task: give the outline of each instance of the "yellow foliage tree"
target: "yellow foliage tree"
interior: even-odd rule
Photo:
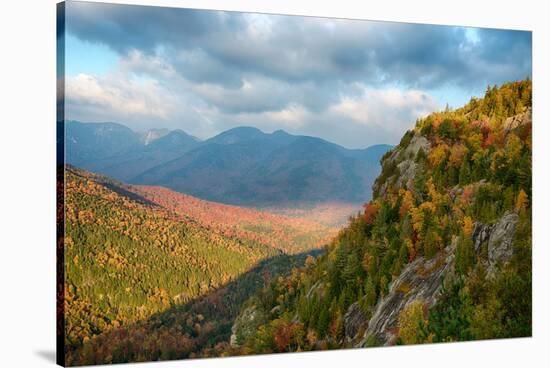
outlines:
[[[430,163],[433,167],[437,166],[447,157],[447,153],[449,149],[448,145],[447,145],[443,143],[437,146],[433,149],[431,151],[428,157]]]
[[[436,209],[434,204],[430,200],[422,203],[419,207],[411,208],[411,213],[413,229],[418,233],[420,232],[424,223],[425,218],[424,217],[424,211],[429,211],[434,214]]]
[[[399,212],[401,218],[403,218],[409,211],[413,206],[414,202],[414,198],[412,192],[408,190],[402,189],[401,188],[399,193],[402,197],[402,201],[401,206]]]
[[[527,194],[525,193],[523,189],[521,189],[516,199],[515,208],[519,211],[526,209],[529,200]]]
[[[517,135],[513,134],[510,134],[507,140],[505,150],[507,156],[507,160],[510,164],[517,160],[520,155],[522,147],[522,143],[520,139]]]
[[[470,216],[465,216],[463,220],[463,228],[465,236],[471,236],[473,229],[473,222]]]
[[[432,177],[430,177],[427,182],[427,184],[428,194],[434,206],[434,209],[441,201],[441,199],[442,195],[438,193],[438,192],[433,182]]]
[[[398,317],[398,321],[399,335],[404,344],[417,344],[422,342],[418,335],[419,330],[426,325],[427,321],[424,311],[424,303],[420,300],[415,300],[406,306],[400,313]]]
[[[461,143],[457,143],[452,146],[450,153],[449,161],[452,166],[457,167],[457,168],[461,166],[463,159],[467,152],[468,151],[466,147]]]

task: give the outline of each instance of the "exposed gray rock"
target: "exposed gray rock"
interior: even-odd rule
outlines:
[[[375,183],[375,192],[378,192],[382,197],[392,181],[395,180],[395,184],[391,185],[398,188],[403,187],[412,188],[414,178],[416,174],[416,170],[417,166],[415,162],[416,155],[420,149],[424,150],[428,155],[431,145],[427,138],[417,132],[416,132],[407,146],[403,148],[399,147],[395,148],[385,161],[387,164],[392,163],[396,163],[399,169],[399,173],[396,178],[392,177],[388,178],[384,183]]]
[[[518,213],[513,212],[508,212],[493,226],[488,242],[488,248],[489,274],[493,273],[497,265],[508,261],[511,257],[513,253],[513,248],[512,244],[514,236],[516,225],[519,219]]]
[[[320,279],[310,288],[306,294],[306,298],[308,299],[312,297],[313,293],[317,294],[320,298],[321,297],[324,295],[324,291],[323,284]]]
[[[481,246],[489,240],[494,225],[488,224],[484,224],[479,222],[475,222],[472,234],[472,239],[475,247],[475,251],[479,253]]]
[[[413,180],[416,174],[416,168],[417,166],[413,159],[407,159],[399,163],[398,166],[400,174],[398,179],[397,179],[396,183],[398,187],[402,187],[406,186],[410,190],[412,187]]]
[[[365,328],[369,320],[366,314],[364,313],[359,305],[359,302],[355,302],[349,306],[348,310],[344,316],[344,328],[346,341],[352,341],[360,331]]]
[[[457,241],[456,237],[451,244],[435,258],[431,260],[420,258],[407,265],[398,278],[393,281],[390,285],[388,294],[376,304],[371,320],[367,321],[361,316],[358,305],[351,305],[346,314],[346,337],[348,341],[357,339],[360,341],[354,346],[365,347],[370,337],[375,337],[380,344],[387,345],[393,344],[396,338],[398,317],[401,311],[410,303],[416,300],[420,300],[429,308],[436,303],[443,283],[454,275],[454,257]],[[489,278],[496,272],[498,265],[507,262],[513,254],[513,240],[516,227],[519,217],[516,212],[507,212],[494,224],[475,223],[472,237],[477,253],[481,250],[482,245],[486,242],[488,249],[487,273]],[[366,330],[360,340],[355,334],[362,330]]]
[[[532,122],[532,110],[530,106],[526,111],[526,112],[507,118],[503,124],[503,128],[505,132],[508,132],[520,126],[533,123]]]
[[[417,132],[413,137],[405,149],[405,156],[413,156],[413,160],[416,155],[420,149],[423,149],[427,154],[430,148],[430,143],[426,137]]]
[[[270,312],[270,314],[276,314],[280,313],[281,309],[281,307],[282,306],[278,305],[274,307],[273,307]]]
[[[256,332],[257,327],[265,320],[261,313],[258,310],[255,305],[253,305],[244,309],[236,319],[231,329],[230,344],[233,346],[238,346],[240,342],[245,340]]]
[[[437,256],[431,260],[427,260],[421,257],[406,266],[401,275],[390,284],[389,291],[387,295],[379,301],[375,307],[373,315],[362,338],[356,346],[365,347],[370,337],[375,337],[380,344],[389,345],[395,342],[398,317],[401,311],[410,303],[416,300],[422,300],[428,308],[435,304],[445,276],[454,265],[454,250],[456,246],[456,241]]]

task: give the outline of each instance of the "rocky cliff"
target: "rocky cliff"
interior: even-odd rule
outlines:
[[[346,341],[357,347],[364,347],[369,345],[374,338],[377,344],[392,345],[397,337],[397,320],[401,311],[412,302],[421,301],[428,309],[437,302],[439,293],[444,283],[449,282],[456,277],[454,273],[454,263],[457,237],[452,243],[433,259],[428,260],[422,257],[407,265],[401,274],[390,284],[389,293],[378,302],[370,319],[368,319],[358,306],[358,302],[353,303],[349,308],[345,317],[345,323]],[[481,252],[483,243],[488,245],[488,259],[485,265],[488,277],[494,276],[498,269],[510,259],[514,250],[512,244],[518,219],[517,213],[512,212],[504,214],[495,224],[476,223],[472,238],[477,254]]]
[[[437,112],[418,120],[416,126],[405,134],[398,145],[381,158],[382,171],[373,186],[373,200],[366,203],[364,212],[350,219],[349,223],[328,246],[325,254],[288,277],[275,280],[259,295],[254,307],[262,310],[263,315],[247,306],[234,326],[233,347],[241,352],[270,352],[450,341],[527,336],[531,335],[531,85],[529,80],[489,88],[484,99],[473,99],[462,108]],[[265,316],[265,322],[258,322],[257,315]],[[240,341],[237,336],[249,336]]]

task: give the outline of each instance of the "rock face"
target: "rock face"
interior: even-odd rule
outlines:
[[[493,274],[499,264],[507,262],[511,257],[513,253],[513,244],[512,244],[517,222],[518,222],[519,218],[518,214],[514,212],[510,212],[506,214],[492,227],[490,236],[488,240],[488,247],[489,275]]]
[[[385,159],[385,164],[396,164],[399,170],[399,172],[395,180],[395,184],[390,184],[393,182],[392,178],[388,178],[384,183],[375,183],[374,191],[383,196],[389,185],[393,185],[397,187],[407,187],[408,189],[412,188],[413,182],[416,172],[416,168],[415,157],[421,148],[427,155],[430,149],[430,142],[424,136],[419,133],[415,133],[411,140],[405,148],[399,147],[395,148],[387,159]],[[377,184],[380,187],[376,188]]]
[[[504,130],[507,132],[516,128],[523,125],[531,124],[532,122],[532,109],[529,107],[526,111],[526,112],[510,117],[506,119],[503,125]]]
[[[237,346],[243,341],[247,338],[251,336],[255,333],[258,326],[265,321],[263,317],[256,307],[253,305],[242,311],[235,321],[231,329],[230,344],[233,346]]]
[[[486,244],[488,253],[487,266],[488,276],[493,275],[496,269],[499,264],[507,262],[513,254],[513,248],[512,243],[515,231],[516,225],[519,219],[518,213],[513,212],[507,212],[494,224],[486,224],[475,222],[472,237],[476,252],[480,252],[483,245]]]
[[[381,299],[375,307],[373,314],[361,339],[355,347],[363,347],[367,345],[367,341],[373,337],[383,345],[390,345],[395,342],[397,329],[397,322],[399,314],[408,304],[416,300],[421,300],[428,308],[436,303],[445,275],[454,267],[454,250],[457,244],[453,244],[431,260],[427,260],[421,257],[407,265],[399,277],[390,284],[388,295]]]
[[[345,338],[347,342],[352,341],[361,331],[362,328],[364,332],[364,326],[366,326],[368,322],[368,318],[359,306],[359,302],[354,302],[348,309],[344,317],[344,322]]]
[[[419,258],[407,265],[398,278],[393,281],[390,285],[388,294],[377,303],[369,321],[356,302],[350,306],[345,316],[345,329],[346,341],[353,342],[355,347],[365,347],[373,337],[382,345],[390,345],[394,343],[397,337],[397,323],[400,312],[409,304],[414,301],[421,300],[428,309],[436,303],[444,281],[454,276],[454,257],[457,241],[456,237],[451,245],[444,249],[438,256],[430,260]],[[488,254],[487,265],[487,277],[492,277],[498,270],[498,266],[508,261],[513,253],[513,240],[519,216],[514,212],[507,212],[494,224],[488,224],[476,223],[472,235],[477,254],[481,251],[483,244],[487,244]]]
[[[483,244],[488,242],[494,225],[476,222],[472,233],[472,237],[474,244],[476,253],[480,251]]]
[[[406,306],[415,301],[421,301],[428,309],[437,302],[443,285],[452,280],[455,276],[454,269],[455,255],[458,239],[455,237],[449,246],[442,250],[437,256],[430,260],[420,257],[407,265],[399,276],[390,284],[388,293],[378,301],[372,310],[370,319],[360,306],[360,301],[351,304],[344,316],[344,326],[345,338],[341,343],[349,347],[366,347],[375,339],[377,344],[386,345],[391,345],[395,343],[398,336],[398,316]],[[477,254],[483,254],[481,249],[487,249],[487,260],[483,263],[487,270],[487,277],[493,277],[498,271],[500,266],[508,261],[514,252],[513,241],[516,228],[519,217],[515,211],[505,213],[495,224],[474,223],[472,238]],[[244,309],[236,320],[232,328],[231,344],[235,346],[244,338],[253,335],[259,326],[265,319],[254,305]],[[307,294],[308,299],[315,293],[323,294],[323,284],[319,281],[310,288]],[[298,314],[293,321],[298,321]]]

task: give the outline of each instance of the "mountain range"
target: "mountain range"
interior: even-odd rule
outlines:
[[[381,172],[374,184],[372,199],[342,227],[324,219],[326,213],[335,213],[330,207],[314,222],[300,207],[276,213],[216,203],[156,186],[131,185],[67,165],[58,183],[64,202],[57,214],[65,216],[56,249],[63,260],[63,272],[58,273],[58,311],[64,312],[62,326],[67,366],[226,356],[525,337],[532,337],[532,90],[530,79],[488,88],[485,97],[471,100],[464,107],[437,112],[420,119],[381,160]],[[268,135],[251,128],[239,128],[200,143],[181,157],[148,170],[141,177],[163,169],[168,174],[178,167],[189,173],[204,165],[205,173],[218,169],[220,193],[230,187],[226,182],[231,164],[238,164],[243,184],[250,173],[266,181],[283,178],[289,186],[294,182],[283,174],[311,164],[318,173],[305,172],[315,184],[326,166],[344,162],[362,162],[367,150],[350,150],[310,137],[297,137],[280,131]],[[116,125],[90,126],[99,130],[76,157],[82,160],[104,153],[107,161],[122,144],[145,151],[171,134],[164,131],[140,135]],[[87,135],[67,135],[68,147]],[[113,129],[128,139],[110,136]]]
[[[293,135],[281,130],[269,134],[252,127],[239,127],[228,130],[206,140],[202,141],[180,130],[156,129],[140,134],[123,125],[115,123],[83,123],[69,120],[65,125],[66,159],[67,163],[133,184],[158,185],[205,199],[224,203],[258,207],[280,205],[291,206],[328,202],[361,203],[370,198],[373,181],[380,169],[379,160],[392,146],[386,145],[377,145],[362,149],[349,149],[316,137]]]

